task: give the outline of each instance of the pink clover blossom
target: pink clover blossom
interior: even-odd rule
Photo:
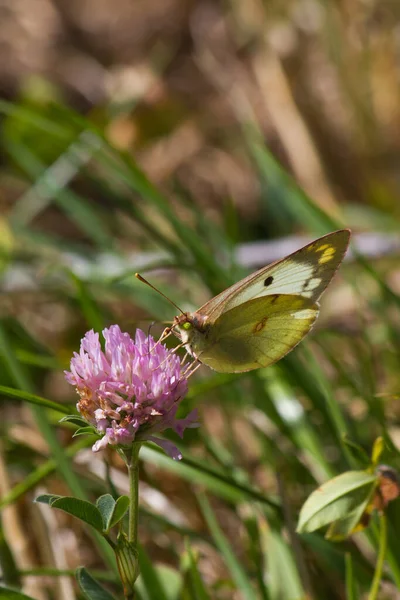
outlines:
[[[181,454],[172,442],[153,435],[171,427],[181,438],[186,427],[196,427],[197,411],[193,411],[184,419],[177,419],[176,414],[180,403],[187,392],[187,382],[179,357],[161,343],[157,343],[152,336],[146,337],[142,330],[137,329],[134,341],[127,333],[122,332],[117,324],[103,330],[105,345],[104,352],[101,346],[98,334],[92,330],[87,332],[81,341],[80,352],[74,354],[70,364],[70,371],[65,371],[66,380],[76,388],[80,398],[77,404],[78,411],[96,430],[102,437],[93,445],[93,450],[97,451],[109,445],[130,446],[133,442],[149,440],[156,443],[175,459],[181,459]]]

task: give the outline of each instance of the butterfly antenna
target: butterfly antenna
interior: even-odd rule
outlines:
[[[148,281],[138,273],[135,273],[135,277],[141,281],[141,282],[146,284],[147,285],[159,294],[178,310],[181,314],[185,314],[184,313],[181,308],[157,288]]]

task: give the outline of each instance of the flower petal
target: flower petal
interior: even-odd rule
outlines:
[[[175,460],[182,460],[182,455],[178,448],[174,445],[171,441],[153,436],[148,436],[147,440],[151,441],[163,449],[169,456]]]

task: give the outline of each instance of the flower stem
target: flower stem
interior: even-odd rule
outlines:
[[[130,495],[129,516],[128,540],[137,546],[138,538],[138,521],[139,487],[139,453],[141,445],[140,443],[134,443],[127,462],[129,478]]]
[[[380,515],[380,525],[379,544],[379,548],[377,562],[375,572],[368,598],[368,600],[377,600],[380,583],[382,578],[384,562],[387,548],[387,520],[386,516],[383,511]]]

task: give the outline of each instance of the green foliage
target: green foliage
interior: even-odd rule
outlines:
[[[139,573],[139,554],[135,542],[130,542],[125,534],[120,533],[115,546],[115,551],[116,559],[125,597],[130,598],[134,595],[135,591],[134,587]]]
[[[85,598],[88,600],[115,600],[115,598],[94,579],[84,567],[76,569],[76,578],[80,588],[84,594]]]
[[[96,433],[93,427],[91,426],[84,426],[86,427],[81,427],[74,431],[73,437],[76,437],[81,435],[96,434]]]
[[[151,559],[143,547],[139,547],[139,557],[140,575],[138,581],[138,588],[142,595],[144,591],[149,599],[158,598],[161,600],[169,600],[167,592],[167,580],[164,580],[160,573]]]
[[[148,443],[141,450],[141,476],[146,485],[146,505],[141,506],[139,521],[143,543],[139,553],[140,574],[136,587],[140,600],[218,600],[234,593],[263,600],[340,597],[335,586],[346,588],[347,600],[359,600],[375,573],[371,558],[380,547],[374,518],[360,537],[360,544],[336,543],[323,538],[318,529],[329,526],[328,537],[342,540],[352,533],[369,506],[377,485],[376,467],[381,458],[396,469],[400,464],[395,442],[398,399],[382,396],[381,392],[399,393],[399,296],[389,284],[392,260],[371,262],[356,253],[332,285],[338,309],[330,321],[323,297],[320,323],[308,340],[275,367],[241,376],[222,375],[203,369],[190,382],[185,410],[199,406],[201,429],[187,432],[179,444],[184,457],[178,464]],[[77,518],[100,534],[91,539],[95,560],[105,562],[104,574],[118,573],[108,539],[127,513],[128,498],[114,493],[120,484],[111,460],[106,477],[77,460],[87,452],[94,439],[72,437],[94,432],[78,415],[71,415],[76,398],[72,390],[63,393],[60,378],[86,329],[100,330],[114,321],[130,333],[138,326],[148,329],[147,319],[159,323],[175,314],[167,302],[132,277],[135,270],[150,270],[146,276],[184,309],[193,308],[240,277],[244,268],[235,262],[235,244],[256,235],[258,224],[246,224],[229,203],[225,219],[214,220],[186,198],[187,190],[158,189],[130,155],[108,144],[103,128],[65,108],[46,110],[1,102],[5,128],[4,146],[6,166],[26,189],[11,210],[6,222],[13,244],[1,245],[1,269],[21,267],[33,278],[33,295],[50,297],[68,323],[55,340],[40,334],[25,316],[0,321],[0,400],[13,425],[21,406],[31,411],[49,452],[12,436],[4,424],[4,453],[15,485],[0,500],[1,509],[25,497],[27,503],[37,485],[51,490],[56,478],[66,497],[43,493],[37,500]],[[268,211],[268,230],[288,235],[301,227],[311,237],[342,226],[358,226],[345,209],[332,216],[304,193],[268,149],[254,126],[243,130],[249,158],[262,186],[261,198]],[[388,510],[387,586],[400,587],[400,507],[394,501]],[[77,571],[78,586],[88,600],[111,600],[112,596],[83,568]],[[75,233],[38,227],[35,219],[48,209]],[[0,587],[0,598],[27,598],[22,594]],[[56,319],[51,303],[42,321]],[[391,227],[398,234],[400,224],[390,216]],[[348,282],[342,295],[341,279]],[[99,453],[92,462],[100,463]]]
[[[326,539],[343,540],[356,531],[363,528],[361,524],[362,518],[369,514],[374,506],[374,498],[379,482],[379,472],[378,463],[384,450],[384,442],[382,437],[378,437],[373,444],[370,460],[357,444],[344,440],[358,460],[364,461],[365,456],[368,462],[368,468],[363,471],[348,471],[326,482],[311,494],[303,506],[301,510],[297,529],[299,533],[312,532],[330,523],[329,529],[326,534]],[[384,506],[386,502],[383,491],[377,490],[378,498],[382,500]]]
[[[87,422],[79,415],[75,415],[68,415],[59,420],[59,423],[71,423],[76,426],[81,428],[87,426]]]
[[[357,582],[354,574],[352,558],[350,554],[346,554],[345,561],[346,559],[346,600],[358,600],[359,596],[357,589]]]
[[[51,495],[41,495],[36,498],[36,502],[44,503],[53,508],[58,508],[71,515],[78,518],[100,532],[103,532],[103,516],[99,509],[96,506],[89,502],[72,497],[66,497]]]
[[[369,502],[376,485],[376,476],[363,471],[348,471],[325,483],[311,494],[302,508],[299,519],[298,530],[301,533],[314,531],[334,521],[339,521],[348,517],[357,516],[353,527],[357,523]]]
[[[198,565],[199,556],[192,548],[188,539],[185,539],[185,551],[182,555],[181,560],[181,569],[185,578],[185,582],[183,594],[184,600],[210,600],[210,597],[204,584]]]
[[[31,597],[14,590],[10,588],[0,587],[0,600],[35,600]]]
[[[6,397],[15,398],[26,401],[29,403],[35,404],[44,408],[49,408],[62,413],[69,412],[69,408],[59,404],[38,396],[22,390],[11,388],[4,386],[0,386],[0,393]],[[79,418],[77,415],[75,419]],[[66,416],[64,419],[67,420]],[[70,421],[73,419],[69,419]]]
[[[281,598],[291,598],[299,600],[305,595],[295,558],[288,543],[284,540],[281,531],[272,529],[264,534],[263,546],[266,556],[270,583],[268,590],[271,600],[278,600]]]
[[[95,505],[90,502],[71,497],[66,497],[49,494],[45,494],[37,497],[35,501],[40,503],[47,504],[52,508],[57,508],[81,520],[103,534],[108,534],[110,529],[116,525],[125,515],[129,506],[129,498],[126,496],[121,496],[114,500],[113,496],[109,494],[104,494],[98,498]]]
[[[110,494],[105,494],[97,499],[96,505],[100,512],[103,520],[103,529],[106,533],[121,520],[125,515],[129,506],[129,496],[119,496],[116,501]]]
[[[237,557],[232,546],[220,528],[214,512],[205,494],[199,494],[198,499],[203,515],[207,523],[208,527],[217,547],[222,554],[233,579],[238,589],[242,592],[243,596],[249,600],[256,600],[256,593],[248,576]]]

